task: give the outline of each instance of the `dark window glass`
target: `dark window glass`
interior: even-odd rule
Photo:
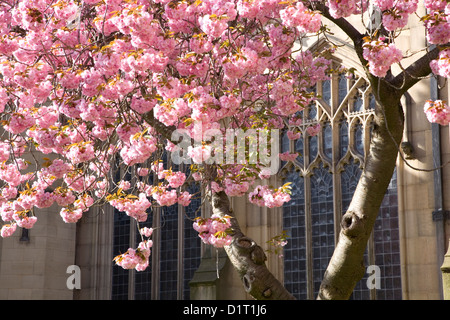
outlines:
[[[287,245],[284,248],[284,261],[285,265],[284,272],[284,280],[286,288],[298,299],[307,299],[306,264],[306,246],[305,223],[305,211],[304,204],[305,200],[304,191],[304,180],[297,171],[292,170],[288,176],[285,182],[292,182],[292,190],[291,201],[286,204],[283,208],[283,227],[289,236]]]

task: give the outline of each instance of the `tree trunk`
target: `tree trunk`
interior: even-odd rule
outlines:
[[[369,153],[366,158],[362,174],[348,209],[342,218],[338,242],[323,279],[317,299],[322,300],[337,300],[348,299],[358,281],[364,276],[365,268],[363,261],[364,253],[384,196],[391,179],[396,163],[398,148],[402,138],[403,126],[403,111],[401,107],[399,94],[386,83],[379,82],[376,84],[372,83],[378,104],[375,113],[373,132],[369,149]]]
[[[217,214],[223,217],[227,215],[232,217],[231,220],[233,233],[232,234],[233,239],[231,244],[224,248],[231,262],[237,271],[243,283],[244,289],[254,298],[260,300],[291,300],[295,299],[273,275],[267,268],[265,264],[266,256],[263,249],[259,246],[251,239],[247,237],[243,234],[231,209],[229,199],[225,192],[222,191],[211,195],[211,201],[213,213]]]

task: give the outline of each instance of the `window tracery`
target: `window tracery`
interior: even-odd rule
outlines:
[[[318,84],[314,89],[320,98],[310,107],[301,112],[302,122],[299,126],[290,128],[302,133],[298,140],[291,140],[283,136],[282,151],[298,152],[299,156],[294,162],[282,163],[281,175],[285,182],[292,182],[293,200],[283,207],[283,220],[284,228],[290,237],[284,251],[284,279],[286,287],[299,299],[312,299],[316,297],[325,270],[332,255],[339,231],[340,219],[347,209],[357,185],[368,150],[375,106],[375,100],[369,85],[361,76],[348,77],[344,74],[336,72],[328,80]],[[366,265],[375,264],[381,268],[385,286],[378,290],[368,288],[365,282],[367,275],[359,282],[352,296],[353,299],[380,299],[401,298],[401,287],[399,263],[396,179],[395,173],[384,202],[365,256]],[[306,130],[307,126],[321,124],[321,131],[315,136],[309,136]],[[339,70],[339,63],[335,62],[334,70]],[[390,243],[393,238],[397,239]]]

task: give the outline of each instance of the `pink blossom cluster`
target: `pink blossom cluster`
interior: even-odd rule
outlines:
[[[317,84],[318,81],[324,81],[330,78],[327,72],[329,69],[331,62],[330,60],[320,56],[314,57],[311,51],[305,51],[299,53],[295,55],[295,61],[296,63],[294,67],[298,70],[301,76],[300,85],[307,87],[311,87]],[[307,105],[308,103],[306,100],[305,102]]]
[[[427,100],[424,106],[424,111],[428,120],[432,123],[437,123],[444,126],[449,124],[450,120],[450,108],[448,104],[444,101],[440,100],[433,101],[431,100]]]
[[[367,9],[367,1],[349,0],[328,0],[327,3],[330,13],[333,18],[347,17],[353,14],[357,14],[363,12]],[[363,7],[361,11],[361,9],[361,3]]]
[[[203,218],[197,217],[192,227],[198,232],[200,237],[204,243],[209,244],[215,247],[220,248],[230,245],[232,240],[232,236],[230,235],[231,229],[231,217],[227,216],[222,217],[214,213],[210,218]]]
[[[153,233],[153,229],[145,227],[138,230],[143,238],[143,241],[141,241],[136,249],[129,248],[125,253],[119,255],[114,258],[115,263],[125,269],[136,269],[136,271],[144,271],[148,267],[149,263],[149,258],[151,254],[151,249],[153,245],[153,241],[149,239]]]
[[[169,172],[165,175],[164,179],[168,181],[170,187],[175,188],[177,188],[183,185],[186,179],[186,177],[185,173],[181,172]]]
[[[321,16],[318,12],[314,12],[308,9],[304,6],[302,2],[297,2],[295,6],[291,5],[284,9],[280,11],[280,17],[282,21],[286,26],[293,27],[297,28],[299,32],[306,33],[315,33],[319,31],[321,24]]]
[[[173,189],[169,190],[167,188],[161,187],[155,187],[152,191],[152,196],[157,202],[160,206],[171,206],[175,204],[176,203],[178,199],[177,190]]]
[[[375,0],[375,4],[379,7],[383,14],[382,19],[383,24],[387,31],[392,31],[405,27],[408,21],[409,16],[417,10],[418,6],[418,0]]]
[[[37,217],[29,214],[30,211],[21,206],[18,200],[13,202],[9,201],[10,202],[3,202],[0,208],[1,216],[3,221],[7,222],[1,229],[1,233],[0,233],[2,237],[9,237],[13,235],[17,228],[17,226],[23,228],[27,229],[31,229],[37,221]]]
[[[147,220],[148,214],[146,210],[150,208],[151,204],[147,197],[146,193],[140,193],[138,197],[135,196],[133,197],[126,196],[112,199],[109,202],[113,207],[122,212],[124,212],[129,216],[135,219],[140,222],[144,222]]]
[[[156,149],[156,138],[150,135],[140,135],[136,136],[130,137],[129,144],[126,145],[121,149],[120,154],[125,164],[132,165],[145,162],[152,154]]]
[[[93,143],[80,143],[70,147],[70,148],[66,154],[66,156],[73,164],[77,164],[82,162],[86,162],[94,158],[95,156]]]
[[[369,61],[369,72],[378,77],[383,77],[386,75],[392,64],[400,62],[402,60],[403,56],[402,52],[392,43],[386,43],[384,38],[379,38],[379,39],[364,43],[363,48],[363,55],[365,59]]]
[[[308,126],[306,129],[306,132],[311,136],[315,136],[320,132],[321,128],[321,127],[320,123],[316,123],[318,124]]]
[[[301,132],[297,132],[289,130],[288,132],[287,130],[287,136],[289,140],[296,140],[300,138],[301,134]]]
[[[422,18],[427,29],[427,40],[432,44],[447,44],[450,40],[450,2],[443,0],[425,0],[424,3],[425,6],[428,10],[428,14]]]
[[[438,59],[433,60],[430,62],[430,66],[434,74],[439,75],[445,78],[450,78],[450,49],[444,49],[439,52],[439,56]]]
[[[75,223],[82,217],[82,213],[83,213],[81,209],[77,209],[68,207],[63,207],[60,212],[60,214],[64,222],[69,223]]]
[[[248,198],[250,202],[259,206],[271,208],[283,206],[282,205],[286,202],[290,201],[290,194],[286,192],[282,189],[277,190],[273,190],[267,186],[258,185],[249,195]]]
[[[279,156],[282,161],[293,161],[298,157],[298,153],[291,153],[288,151],[285,152],[281,153],[280,152]]]
[[[2,226],[0,233],[1,237],[5,238],[8,237],[12,236],[12,234],[16,231],[17,227],[17,224],[15,223],[11,224],[6,224]]]

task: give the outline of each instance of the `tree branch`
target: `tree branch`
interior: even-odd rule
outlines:
[[[363,58],[362,51],[362,47],[363,39],[365,35],[360,32],[355,28],[353,24],[352,24],[344,18],[339,18],[337,19],[332,17],[329,11],[329,9],[324,3],[312,2],[309,8],[312,10],[317,10],[321,12],[322,16],[326,18],[332,22],[337,26],[353,41],[356,52],[364,67],[368,62]]]
[[[337,19],[332,17],[329,11],[329,8],[323,3],[316,2],[312,2],[309,6],[309,9],[313,10],[320,11],[322,15],[323,16],[331,21],[335,24],[354,41],[361,40],[361,42],[363,38],[363,34],[362,34],[349,22],[343,18],[339,18]]]
[[[438,58],[440,49],[436,46],[430,51],[426,54],[417,60],[390,81],[388,82],[392,85],[399,88],[399,93],[402,95],[418,82],[424,77],[429,75],[431,72],[430,62],[435,59]]]

